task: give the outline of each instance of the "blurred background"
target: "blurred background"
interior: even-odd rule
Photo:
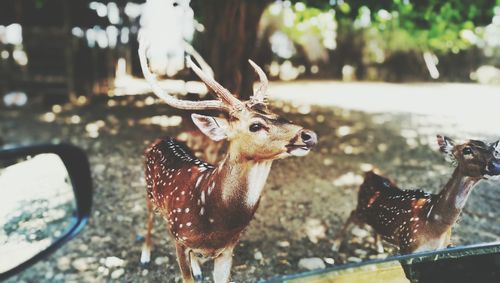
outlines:
[[[180,0],[176,1],[96,1],[78,0],[70,2],[59,0],[8,0],[1,3],[0,16],[1,94],[23,90],[29,95],[36,93],[65,96],[72,98],[120,94],[124,85],[120,79],[126,76],[141,77],[137,55],[137,34],[142,31],[152,35],[154,54],[153,68],[157,73],[180,78],[187,76],[184,66],[184,40],[191,42],[213,69],[217,79],[233,92],[248,98],[254,77],[246,59],[251,58],[264,67],[273,80],[286,81],[310,79],[318,80],[412,82],[437,81],[499,83],[500,9],[496,0],[472,1],[417,1],[401,0],[371,1],[217,1],[213,2]]]
[[[453,169],[438,152],[435,134],[445,134],[458,139],[477,138],[492,142],[499,138],[498,111],[500,103],[500,2],[496,0],[467,1],[407,0],[362,1],[348,0],[313,1],[182,0],[114,1],[60,0],[3,0],[0,6],[0,145],[47,142],[70,142],[86,149],[91,163],[95,190],[93,217],[83,233],[52,257],[14,278],[11,282],[78,282],[129,281],[134,282],[179,281],[173,245],[162,228],[156,229],[152,265],[144,269],[138,264],[145,218],[145,188],[142,161],[143,150],[153,139],[169,135],[187,141],[199,155],[214,161],[222,147],[207,145],[190,123],[188,113],[170,108],[154,95],[142,75],[137,55],[137,36],[144,33],[151,43],[150,66],[162,80],[162,87],[184,99],[204,99],[210,96],[205,87],[185,65],[184,56],[194,50],[212,69],[216,80],[242,99],[249,98],[256,77],[247,61],[249,57],[263,67],[271,81],[270,90],[271,106],[278,113],[317,132],[320,138],[318,147],[306,157],[283,160],[274,164],[257,215],[236,250],[232,279],[238,282],[249,282],[307,270],[300,260],[320,258],[318,268],[385,257],[394,252],[391,247],[379,255],[368,227],[355,228],[347,245],[337,247],[333,240],[356,203],[356,194],[364,172],[376,168],[404,188],[421,188],[435,193],[445,184]],[[498,181],[491,180],[473,192],[451,239],[458,245],[500,241]],[[156,227],[165,227],[158,218]]]

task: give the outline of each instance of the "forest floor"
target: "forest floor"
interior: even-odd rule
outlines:
[[[252,282],[304,271],[297,265],[300,259],[314,257],[322,258],[328,266],[386,257],[395,251],[388,244],[386,253],[378,254],[368,227],[355,228],[343,247],[334,246],[334,239],[356,203],[356,196],[364,171],[375,168],[404,188],[410,189],[421,188],[433,193],[442,188],[453,170],[438,151],[435,135],[443,134],[459,139],[474,137],[493,141],[498,138],[498,119],[490,109],[497,109],[500,104],[479,86],[441,85],[406,85],[334,84],[330,87],[322,82],[299,83],[275,84],[270,90],[276,94],[272,99],[272,108],[287,118],[319,133],[319,145],[307,156],[276,161],[271,171],[256,215],[235,249],[232,280],[236,282]],[[162,219],[156,216],[152,262],[149,267],[140,267],[139,260],[146,215],[145,208],[145,188],[142,153],[148,144],[156,138],[180,133],[186,123],[184,115],[147,95],[116,97],[97,97],[82,105],[63,105],[54,107],[51,103],[33,102],[19,109],[0,108],[0,138],[4,144],[29,144],[45,142],[69,142],[85,149],[90,161],[94,187],[92,217],[83,232],[50,257],[11,279],[7,282],[176,282],[180,280],[172,239],[168,236]],[[488,180],[473,191],[459,222],[454,228],[453,244],[462,245],[500,241],[499,180]],[[468,92],[450,96],[417,96],[430,91],[448,93],[454,89],[464,89]],[[211,264],[204,266],[204,282],[211,282]],[[476,127],[466,121],[476,121]]]

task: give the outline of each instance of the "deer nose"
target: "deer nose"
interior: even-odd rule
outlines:
[[[500,175],[500,160],[495,159],[491,161],[490,162],[488,165],[488,170],[490,174],[495,175]]]
[[[303,143],[309,147],[311,147],[317,144],[317,137],[316,133],[310,130],[303,129],[301,132],[300,136],[302,140]]]

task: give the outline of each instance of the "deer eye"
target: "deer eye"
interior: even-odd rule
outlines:
[[[252,123],[249,128],[250,131],[252,132],[256,132],[264,128],[264,126],[260,123]]]
[[[469,155],[473,154],[473,152],[471,148],[469,147],[467,147],[463,149],[462,152],[464,155]]]

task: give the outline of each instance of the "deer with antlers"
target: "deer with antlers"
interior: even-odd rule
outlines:
[[[438,135],[437,140],[441,151],[447,155],[447,159],[451,160],[456,167],[451,177],[442,190],[437,194],[432,194],[419,190],[401,190],[391,181],[372,172],[367,172],[364,181],[359,190],[357,208],[352,212],[341,233],[341,240],[344,236],[350,224],[369,224],[380,237],[399,247],[401,252],[406,253],[433,250],[447,247],[450,243],[451,229],[458,219],[471,192],[479,182],[491,176],[500,175],[500,150],[499,141],[491,144],[476,140],[471,140],[457,145],[452,139]]]
[[[261,194],[273,161],[291,156],[305,156],[317,142],[316,134],[273,113],[266,107],[266,96],[268,81],[263,70],[250,60],[248,60],[260,78],[260,85],[249,101],[244,102],[239,100],[187,58],[188,65],[217,96],[219,100],[197,101],[185,101],[177,99],[162,90],[148,67],[145,42],[141,39],[139,47],[139,55],[143,73],[156,95],[163,99],[169,106],[186,110],[215,110],[225,114],[224,118],[192,114],[192,119],[201,132],[215,141],[228,140],[227,152],[218,164],[212,165],[196,158],[185,145],[171,138],[159,139],[152,143],[146,151],[145,171],[147,187],[147,228],[141,258],[143,264],[149,262],[152,244],[151,237],[153,225],[153,210],[158,211],[167,223],[168,229],[175,241],[178,262],[184,282],[201,281],[200,263],[210,259],[214,259],[214,269],[213,276],[215,282],[229,282],[233,250],[242,232],[249,224],[258,206]]]

